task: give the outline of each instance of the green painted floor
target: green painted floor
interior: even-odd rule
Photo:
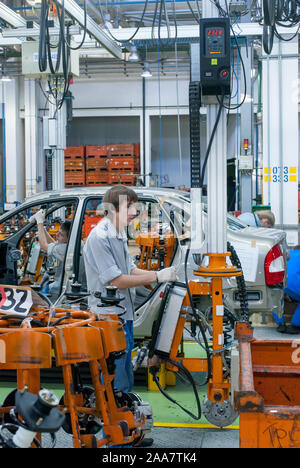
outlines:
[[[168,426],[199,427],[213,427],[202,414],[201,420],[195,420],[176,405],[171,402],[159,391],[148,391],[143,387],[136,386],[134,390],[146,401],[148,401],[152,406],[155,426]],[[168,386],[165,390],[172,398],[180,403],[180,405],[186,408],[195,415],[198,413],[196,399],[192,388],[189,383],[182,383],[178,377],[176,379],[176,387]],[[185,357],[197,358],[206,358],[206,351],[197,343],[184,343],[184,349]],[[193,373],[194,380],[201,385],[205,380],[207,374],[201,373]],[[198,390],[201,406],[206,393],[206,386],[200,386]],[[238,428],[238,418],[230,428]]]

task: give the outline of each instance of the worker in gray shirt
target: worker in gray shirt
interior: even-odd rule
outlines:
[[[84,259],[86,271],[88,291],[105,292],[105,286],[110,284],[117,287],[125,298],[122,304],[126,309],[126,314],[121,317],[126,320],[124,327],[127,343],[127,353],[123,358],[116,360],[116,374],[113,385],[119,390],[127,392],[132,390],[133,382],[133,372],[131,360],[131,355],[134,344],[133,331],[133,318],[134,310],[133,291],[135,287],[149,284],[176,281],[177,275],[174,267],[167,268],[156,272],[137,269],[128,251],[127,238],[124,230],[137,215],[136,204],[138,200],[136,193],[127,186],[117,185],[108,190],[103,199],[103,205],[106,215],[91,232],[84,248]],[[91,295],[89,305],[91,310],[98,313],[97,305],[99,300]]]
[[[71,223],[70,221],[66,221],[61,224],[56,235],[56,242],[48,233],[44,226],[45,216],[45,210],[41,209],[28,220],[32,223],[37,223],[38,231],[38,238],[41,249],[47,253],[48,258],[53,260],[55,264],[54,282],[50,283],[49,288],[49,292],[53,302],[59,294],[61,286],[61,282],[63,274],[63,266]]]

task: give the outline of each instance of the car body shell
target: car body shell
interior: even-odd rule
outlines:
[[[248,227],[228,214],[227,223],[227,240],[233,245],[244,245],[246,250],[254,248],[257,255],[257,261],[254,277],[251,281],[246,281],[250,313],[256,312],[262,315],[272,313],[281,314],[283,305],[283,284],[267,287],[265,279],[264,264],[267,253],[271,250],[274,245],[279,244],[286,259],[287,253],[285,232],[275,229]],[[16,208],[0,217],[0,224],[7,220],[17,212],[35,205],[41,205],[48,202],[61,202],[76,199],[78,203],[76,212],[74,216],[65,259],[62,292],[68,293],[73,275],[74,256],[76,252],[76,242],[82,221],[83,211],[87,198],[102,197],[109,187],[76,187],[69,189],[39,193],[27,199]],[[132,187],[136,192],[140,200],[158,203],[166,218],[170,215],[163,205],[166,203],[177,211],[185,212],[187,221],[190,216],[190,200],[188,192],[167,189],[138,187]],[[156,286],[148,296],[146,301],[135,310],[134,327],[136,337],[151,337],[153,322],[157,316],[161,300],[160,294],[164,288],[164,284]],[[237,284],[235,279],[223,280],[224,294],[224,302],[227,307],[238,314],[240,307]],[[185,283],[185,274],[184,263],[186,251],[190,243],[188,239],[184,241],[177,242],[177,246],[171,262],[176,268],[180,283]],[[196,279],[193,272],[198,269],[193,253],[197,253],[202,260],[207,248],[206,214],[204,209],[202,222],[203,238],[203,244],[200,252],[191,252],[188,259],[187,270],[189,280]],[[202,305],[198,304],[201,309],[209,308],[209,299],[205,298]],[[65,296],[61,295],[60,301],[65,303]]]

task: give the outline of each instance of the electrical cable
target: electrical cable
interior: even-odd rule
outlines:
[[[170,401],[178,406],[186,413],[191,417],[196,420],[200,419],[202,414],[201,407],[200,398],[196,386],[196,384],[191,374],[182,364],[182,362],[177,362],[170,359],[165,360],[173,365],[173,366],[178,368],[178,374],[182,373],[188,380],[192,387],[195,395],[198,413],[197,416],[184,407],[177,401],[170,396],[161,386],[157,374],[159,369],[154,367],[150,367],[149,371],[153,377],[154,380],[162,394]]]
[[[192,14],[192,15],[198,24],[200,24],[200,18],[199,9],[199,5],[198,7],[198,11],[199,17],[197,17],[191,5],[189,0],[185,0],[187,1],[187,4]]]
[[[208,365],[207,377],[206,381],[203,385],[207,384],[212,374],[212,370],[211,357],[208,342],[205,331],[200,319],[199,318],[194,306],[193,299],[190,291],[188,278],[187,271],[187,267],[188,259],[190,252],[190,247],[188,247],[186,252],[184,265],[185,277],[185,281],[192,313],[196,323],[200,329],[204,344],[206,349],[205,349],[207,357],[207,367]]]
[[[103,13],[102,8],[100,4],[100,0],[99,0],[97,4],[98,9],[105,28],[108,33],[116,42],[123,43],[129,42],[135,37],[143,23],[144,18],[147,8],[149,0],[145,1],[144,9],[142,15],[135,32],[127,39],[125,40],[118,39],[113,35],[108,27],[107,27],[105,19]]]
[[[243,73],[244,81],[244,94],[242,100],[238,105],[232,106],[224,104],[223,105],[224,108],[230,110],[236,110],[240,108],[244,103],[246,99],[247,93],[247,87],[246,72],[244,63],[243,58],[241,54],[239,43],[231,22],[230,23],[230,28],[234,37],[237,49],[237,52],[240,58]],[[217,7],[219,11],[220,16],[227,17],[230,19],[230,16],[228,4],[227,0],[225,0],[226,10],[228,11],[226,11],[222,8],[221,7],[218,1],[219,0],[212,0]],[[231,101],[232,97],[230,97]],[[219,99],[218,100],[220,103]]]
[[[177,20],[176,15],[176,0],[172,0],[173,17],[175,31],[175,35],[174,39],[175,45],[177,40],[178,34]]]
[[[84,0],[84,27],[83,25],[84,30],[83,37],[81,43],[77,46],[71,46],[71,45],[66,39],[64,34],[63,37],[65,43],[70,50],[79,50],[83,45],[86,37],[87,31],[87,0]],[[62,10],[64,13],[64,0],[63,0],[62,5]]]
[[[70,51],[79,49],[83,44],[85,40],[87,32],[87,0],[84,0],[84,31],[81,43],[75,47],[71,46],[70,41],[70,24],[67,25],[67,30],[65,33],[65,15],[64,0],[61,6],[54,0],[53,3],[56,9],[59,26],[59,37],[56,45],[50,43],[50,31],[48,19],[50,3],[48,0],[42,0],[40,19],[39,57],[39,68],[41,72],[45,72],[49,64],[50,74],[48,79],[49,97],[51,95],[54,99],[54,104],[56,108],[55,114],[61,108],[68,93],[70,84]],[[57,49],[56,64],[54,68],[51,51],[53,48]],[[62,73],[58,74],[62,63]],[[47,102],[51,103],[50,98]]]
[[[164,7],[164,11],[166,23],[167,31],[168,34],[167,45],[169,44],[170,36],[171,35],[170,32],[170,23],[167,9],[165,0],[163,0]]]
[[[263,33],[263,47],[265,52],[269,55],[272,52],[274,36],[283,41],[287,42],[293,40],[298,35],[300,27],[300,4],[299,0],[276,0],[275,2],[270,0],[263,0],[263,24],[264,28]],[[288,28],[291,28],[298,25],[297,31],[288,38],[283,37],[278,31],[277,26]]]
[[[151,33],[151,37],[153,41],[154,39],[154,33],[155,23],[158,9],[159,1],[160,0],[156,0],[154,13],[152,21]]]
[[[235,106],[230,106],[230,102],[232,98],[230,95],[229,100],[229,105],[224,104],[224,101],[222,105],[225,109],[230,110],[236,110],[242,106],[246,99],[247,94],[247,90],[246,73],[244,62],[241,53],[239,43],[232,25],[230,20],[230,27],[230,28],[234,37],[237,49],[237,53],[238,53],[241,61],[244,80],[244,94],[241,102]],[[230,19],[230,14],[227,0],[225,0],[226,10],[226,11],[222,8],[218,0],[210,0],[217,8],[221,17],[227,17]],[[220,101],[218,97],[217,98],[219,103],[221,102]]]

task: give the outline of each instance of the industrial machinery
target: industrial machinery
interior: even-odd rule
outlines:
[[[300,448],[299,430],[300,399],[298,382],[299,378],[299,340],[258,340],[253,338],[253,329],[249,324],[241,323],[236,325],[235,336],[239,344],[239,367],[240,377],[235,388],[235,404],[240,416],[240,448]]]
[[[165,363],[166,369],[183,375],[190,383],[194,391],[197,407],[197,414],[193,414],[169,396],[159,383],[158,375],[159,367],[154,365],[150,370],[155,382],[166,397],[185,411],[196,420],[204,413],[208,421],[217,426],[224,427],[233,423],[238,415],[235,410],[231,393],[231,375],[229,350],[233,342],[231,334],[234,328],[236,319],[223,305],[223,279],[236,277],[240,289],[241,311],[241,321],[248,321],[247,299],[241,266],[235,251],[226,239],[225,225],[226,213],[226,176],[225,159],[226,149],[224,96],[230,94],[230,22],[228,17],[218,18],[211,14],[216,12],[212,5],[207,16],[203,5],[203,17],[200,21],[200,45],[192,48],[191,61],[190,106],[191,150],[191,246],[186,250],[185,267],[185,284],[177,283],[167,285],[163,294],[159,315],[154,325],[152,338],[148,348],[150,361],[155,356]],[[206,358],[185,358],[179,350],[183,340],[183,333],[187,320],[191,321],[192,334],[206,352]],[[208,252],[203,255],[208,260],[203,263],[202,215],[202,191],[206,166],[208,167]],[[207,106],[208,142],[206,153],[201,167],[199,129],[199,107],[204,104]],[[202,385],[207,385],[207,395],[201,407],[196,384],[190,372],[205,372],[206,378]],[[212,306],[205,316],[196,308],[197,298],[204,295],[211,296]],[[189,280],[187,274],[187,264],[190,253],[198,266],[194,271],[194,280]],[[211,331],[212,347],[208,345],[207,330]],[[145,342],[140,354],[145,354]],[[143,359],[138,357],[137,363]]]
[[[10,414],[10,418],[15,422],[11,423],[6,423],[0,426],[0,446],[3,448],[30,448],[32,445],[38,448],[41,448],[40,440],[35,435],[50,432],[52,440],[51,449],[55,444],[55,434],[60,428],[64,420],[64,414],[57,409],[58,400],[54,393],[46,389],[40,390],[37,395],[28,392],[26,385],[23,389],[17,391],[15,397],[15,408],[11,409]]]
[[[160,219],[158,232],[154,232],[140,233],[135,240],[140,247],[140,252],[138,264],[138,268],[148,270],[158,270],[162,268],[166,268],[170,266],[171,260],[174,252],[175,244],[175,240],[173,232],[163,233],[162,230],[162,221]]]
[[[0,442],[3,446],[18,447],[41,446],[39,433],[46,432],[54,433],[61,427],[73,436],[73,447],[97,447],[128,444],[133,445],[140,443],[152,426],[152,413],[150,405],[142,400],[137,394],[117,392],[113,387],[115,360],[121,357],[126,349],[126,341],[121,321],[118,315],[109,316],[102,308],[103,315],[96,316],[90,312],[86,311],[49,308],[41,298],[30,288],[7,286],[1,291],[7,293],[0,303],[5,304],[8,295],[12,307],[22,291],[29,300],[24,304],[23,313],[18,313],[13,309],[0,312],[0,369],[15,369],[17,373],[17,388],[6,397],[0,410],[4,422],[0,432]],[[60,402],[47,390],[41,390],[40,377],[40,369],[52,368],[52,356],[54,352],[56,366],[62,366],[65,394]],[[80,382],[80,364],[84,362],[89,364],[92,386],[82,386]],[[108,290],[106,306],[111,306],[120,301]],[[5,434],[5,429],[14,434]]]

